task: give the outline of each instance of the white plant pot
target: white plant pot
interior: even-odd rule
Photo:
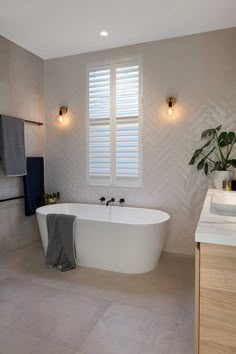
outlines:
[[[214,185],[216,189],[223,189],[223,181],[231,181],[233,178],[233,171],[214,171],[213,175],[213,179]]]

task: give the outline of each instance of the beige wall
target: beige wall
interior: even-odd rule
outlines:
[[[115,49],[49,60],[45,62],[46,158],[46,177],[48,191],[61,191],[64,200],[97,203],[100,196],[111,197],[125,197],[128,205],[163,209],[171,214],[171,226],[164,250],[180,253],[193,253],[194,234],[208,183],[205,177],[189,168],[188,164],[191,154],[198,144],[200,133],[209,126],[215,126],[222,123],[225,129],[236,129],[236,28],[159,41]],[[85,132],[86,110],[86,63],[112,58],[126,57],[140,55],[143,61],[144,95],[144,130],[143,134],[144,156],[143,184],[140,189],[92,187],[86,183],[86,162],[85,153],[86,149]],[[56,119],[60,104],[69,105],[69,124],[65,127],[59,126]],[[165,99],[170,95],[178,97],[173,118],[168,116]]]
[[[44,64],[43,60],[25,50],[11,42],[0,36],[0,113],[37,121],[44,121]],[[24,217],[23,199],[4,203],[0,203],[0,252],[22,245],[34,239],[38,238],[38,231],[35,217]],[[25,139],[27,156],[40,156],[44,155],[44,127],[40,127],[27,124],[25,127]],[[3,174],[2,169],[0,169],[0,199],[11,197],[22,194],[22,178],[6,178]]]

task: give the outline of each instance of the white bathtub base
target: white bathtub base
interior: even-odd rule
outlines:
[[[78,265],[93,268],[129,274],[138,274],[150,272],[157,266],[164,242],[167,231],[169,216],[165,213],[153,210],[134,208],[126,208],[112,207],[112,209],[101,206],[91,206],[94,212],[98,207],[103,209],[97,209],[96,217],[99,220],[91,220],[92,215],[87,215],[88,219],[84,216],[83,204],[66,204],[67,208],[65,208],[65,204],[61,204],[61,208],[57,205],[53,207],[42,207],[37,210],[37,217],[45,254],[47,247],[48,239],[46,221],[46,214],[50,212],[71,214],[77,216],[75,223],[75,245]],[[127,216],[130,212],[130,224],[127,223]],[[113,214],[107,215],[107,220],[105,215],[110,210]],[[122,223],[122,214],[126,216]],[[86,204],[84,209],[89,209]],[[138,217],[140,212],[142,217]],[[78,206],[76,211],[76,205]]]
[[[81,220],[76,222],[76,231],[81,236],[76,239],[77,258],[78,264],[82,266],[106,270],[131,274],[136,274],[148,272],[154,269],[158,262],[163,245],[165,236],[165,230],[159,230],[161,235],[157,238],[156,225],[150,225],[146,226],[138,225],[125,225],[125,229],[123,224],[118,224],[100,223],[98,226],[96,221]],[[161,229],[165,229],[164,223]],[[96,233],[93,232],[96,227]],[[83,236],[88,234],[89,237]]]

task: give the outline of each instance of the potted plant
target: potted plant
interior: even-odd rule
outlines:
[[[60,194],[59,192],[55,192],[57,193],[47,194],[47,193],[43,195],[43,204],[46,205],[55,204],[59,199],[60,201]]]
[[[236,168],[236,159],[232,158],[233,148],[236,141],[236,136],[235,132],[230,131],[229,133],[225,131],[221,132],[221,125],[215,128],[208,129],[203,132],[201,136],[201,140],[205,141],[203,145],[195,151],[188,165],[193,165],[197,162],[197,170],[204,170],[205,175],[208,175],[209,171],[214,173],[213,175],[213,179],[216,189],[222,189],[222,185],[224,180],[232,180],[233,172],[230,168]]]

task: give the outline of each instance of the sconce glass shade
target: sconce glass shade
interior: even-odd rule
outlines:
[[[176,98],[172,97],[170,97],[166,99],[166,101],[168,105],[168,115],[172,115],[173,113],[173,105],[177,104],[176,103]]]
[[[172,115],[173,111],[172,107],[169,107],[168,110],[168,115]]]
[[[61,109],[59,112],[59,118],[58,119],[61,124],[63,121],[63,117]]]
[[[61,106],[59,111],[59,115],[58,119],[60,123],[63,123],[64,119],[64,117],[63,117],[67,112],[67,107],[63,106]]]

